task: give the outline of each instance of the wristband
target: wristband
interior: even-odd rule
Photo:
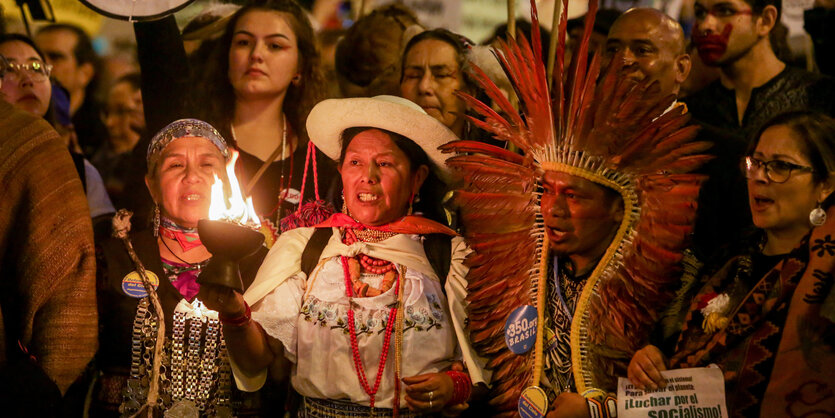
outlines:
[[[455,405],[463,403],[469,400],[472,389],[472,382],[468,373],[450,370],[445,372],[453,381],[453,394],[451,400],[446,404],[451,405]]]
[[[236,317],[227,317],[222,314],[219,314],[218,317],[220,321],[223,325],[235,327],[241,327],[249,323],[251,319],[251,309],[249,305],[244,301],[245,307],[245,311],[243,314]]]
[[[591,390],[583,393],[587,401],[589,409],[589,416],[592,418],[617,418],[617,409],[616,398],[611,394],[598,389],[593,389],[598,393],[590,393]]]

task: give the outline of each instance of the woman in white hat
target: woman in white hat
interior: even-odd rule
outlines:
[[[282,235],[267,257],[254,282],[245,294],[204,286],[206,304],[221,312],[237,385],[244,390],[256,390],[264,383],[268,366],[290,375],[292,387],[303,397],[298,416],[366,416],[372,414],[411,416],[465,408],[473,385],[486,381],[482,360],[473,355],[465,329],[463,301],[466,295],[464,258],[468,252],[462,238],[440,222],[412,214],[418,192],[424,205],[440,207],[440,200],[429,197],[448,174],[438,146],[456,139],[453,133],[410,101],[388,95],[371,98],[328,100],[316,105],[306,123],[312,142],[329,157],[337,161],[344,189],[344,210],[314,228],[298,228]]]

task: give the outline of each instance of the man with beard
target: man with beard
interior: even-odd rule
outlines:
[[[693,116],[704,124],[714,126],[746,141],[765,122],[777,114],[792,110],[812,109],[833,115],[835,107],[831,98],[835,90],[835,84],[832,79],[790,67],[778,59],[773,50],[770,35],[780,18],[781,2],[777,0],[696,0],[695,7],[696,21],[693,30],[692,39],[704,64],[720,68],[720,78],[702,90],[688,97],[686,101]]]

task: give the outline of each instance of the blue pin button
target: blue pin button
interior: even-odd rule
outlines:
[[[548,406],[548,399],[546,393],[540,388],[536,386],[530,386],[523,391],[518,402],[517,408],[519,415],[523,418],[539,418],[544,417],[547,412]]]
[[[530,305],[525,305],[516,309],[509,315],[505,325],[505,340],[508,347],[513,353],[521,355],[531,350],[535,344],[537,329],[537,313],[536,308]]]
[[[131,297],[138,298],[143,298],[149,295],[148,294],[142,282],[142,279],[140,275],[137,271],[132,271],[125,276],[122,281],[122,289],[125,294]],[[147,270],[145,272],[151,285],[156,289],[159,284],[159,280],[156,274]]]

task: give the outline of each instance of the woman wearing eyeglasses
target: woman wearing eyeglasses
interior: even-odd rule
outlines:
[[[52,66],[44,62],[43,57],[28,38],[21,35],[6,35],[0,38],[0,55],[4,56],[8,64],[2,73],[3,81],[0,91],[4,100],[28,112],[45,118],[52,124],[50,104],[52,90],[49,78]]]
[[[832,293],[835,253],[835,211],[832,207],[835,184],[835,120],[815,112],[795,112],[777,116],[763,127],[741,167],[747,179],[749,201],[753,222],[758,230],[748,249],[713,267],[702,269],[701,275],[684,275],[682,289],[661,322],[658,345],[648,345],[634,355],[628,368],[628,378],[638,387],[652,389],[665,386],[659,371],[675,368],[704,367],[715,363],[722,369],[726,383],[727,409],[732,416],[801,416],[813,410],[827,414],[835,410],[835,376],[830,369],[835,360],[835,298]]]
[[[2,82],[0,89],[0,99],[34,115],[43,118],[59,132],[69,145],[73,129],[69,122],[59,123],[60,119],[69,119],[69,99],[64,95],[60,101],[60,90],[56,90],[55,100],[53,100],[53,86],[50,81],[52,66],[46,63],[43,54],[29,37],[18,34],[0,35],[0,62],[0,75]],[[115,210],[107,193],[99,173],[93,165],[80,154],[69,150],[85,190],[91,216],[94,222],[94,229],[105,236],[109,235],[109,217]],[[63,117],[58,117],[61,111],[60,104],[64,102]]]

